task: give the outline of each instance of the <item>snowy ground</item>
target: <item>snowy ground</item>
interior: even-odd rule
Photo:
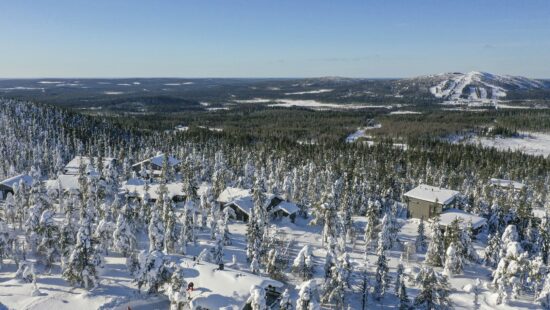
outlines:
[[[546,133],[521,133],[520,137],[497,137],[493,138],[483,137],[473,137],[467,140],[466,143],[480,144],[485,147],[493,147],[500,150],[505,150],[520,151],[520,152],[532,155],[541,155],[547,158],[550,154],[550,134]]]
[[[346,142],[351,143],[355,142],[356,141],[361,138],[371,138],[365,133],[369,130],[377,129],[382,127],[382,125],[380,124],[376,124],[376,125],[358,128],[357,131],[356,131],[352,133],[346,138]]]
[[[55,267],[51,275],[40,274],[36,283],[41,293],[40,296],[30,297],[34,286],[30,283],[23,283],[14,279],[15,265],[9,260],[0,273],[0,301],[10,309],[126,309],[130,306],[134,309],[167,309],[168,301],[164,295],[152,296],[139,293],[125,265],[125,258],[114,254],[106,257],[104,267],[101,271],[99,288],[89,292],[79,288],[72,288],[61,278],[59,267]],[[507,305],[495,306],[495,298],[489,286],[491,271],[485,267],[477,265],[466,265],[463,275],[457,275],[450,279],[451,291],[450,297],[456,309],[472,309],[473,294],[467,291],[467,286],[479,278],[482,282],[481,309],[501,309],[536,308],[536,304],[524,297]],[[305,244],[309,244],[313,250],[315,267],[314,278],[320,287],[324,280],[323,263],[326,254],[320,236],[322,227],[309,225],[310,219],[297,218],[296,225],[285,219],[274,221],[271,229],[280,238],[291,242],[291,260]],[[250,267],[246,261],[245,244],[246,223],[232,221],[229,227],[232,243],[224,248],[224,257],[228,267],[248,271]],[[360,232],[355,245],[348,241],[347,250],[350,254],[353,272],[358,273],[363,265],[365,243]],[[402,242],[415,241],[419,221],[414,219],[399,219],[402,226],[397,238]],[[376,302],[369,296],[368,309],[394,309],[398,301],[393,292],[393,281],[384,299],[380,302]],[[197,245],[188,246],[188,256],[198,255],[201,250],[212,245],[208,230],[199,231]],[[352,309],[360,309],[361,302],[357,288],[358,277],[352,276],[351,288],[346,300]],[[390,275],[394,278],[402,251],[398,245],[387,252]],[[420,252],[405,263],[406,275],[414,276],[422,265],[424,254]],[[285,273],[287,286],[293,299],[297,298],[297,286],[303,282],[287,269]],[[370,280],[374,280],[376,258],[374,247],[368,253]],[[407,281],[407,290],[409,298],[413,299],[420,289],[411,281]],[[479,255],[483,257],[485,235],[480,235],[475,245]],[[363,230],[366,221],[364,217],[354,217],[354,222],[359,232]],[[170,255],[171,259],[178,260],[182,255]],[[141,233],[139,240],[144,241],[146,237]],[[237,263],[231,263],[234,255]],[[146,245],[140,242],[140,248]],[[200,291],[199,283],[196,291]],[[436,268],[440,273],[442,268]]]

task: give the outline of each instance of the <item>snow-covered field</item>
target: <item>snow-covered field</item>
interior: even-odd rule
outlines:
[[[376,124],[376,125],[358,128],[358,130],[354,132],[347,137],[346,138],[346,142],[351,143],[356,141],[361,138],[371,138],[365,133],[369,130],[377,129],[382,127],[382,125],[380,124]]]
[[[289,92],[284,94],[287,95],[295,95],[312,94],[317,94],[322,93],[331,92],[334,90],[332,89],[320,89],[318,90],[307,91],[295,92]]]
[[[276,100],[272,100],[278,102],[275,104],[271,104],[268,106],[275,107],[302,107],[311,108],[319,110],[342,109],[351,110],[355,109],[372,108],[384,108],[391,109],[393,106],[374,105],[354,104],[349,104],[327,103],[321,102],[314,100],[304,100],[282,99],[278,99]]]
[[[392,115],[396,115],[411,114],[422,114],[421,112],[415,111],[399,110],[395,111],[393,111],[388,114]]]
[[[472,137],[464,141],[468,143],[480,144],[485,147],[493,147],[500,150],[520,151],[520,152],[532,155],[541,155],[547,158],[550,154],[550,134],[546,133],[523,133],[518,137],[497,137],[493,138],[483,137]]]

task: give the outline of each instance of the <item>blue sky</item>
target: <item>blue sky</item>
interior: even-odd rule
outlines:
[[[305,0],[176,0],[172,1],[134,0],[52,0],[48,1],[4,0],[0,2],[0,77],[298,77],[321,76],[378,77],[405,77],[442,72],[476,70],[541,78],[550,78],[550,0],[471,0],[455,1],[433,0],[352,1],[340,0],[313,1]]]

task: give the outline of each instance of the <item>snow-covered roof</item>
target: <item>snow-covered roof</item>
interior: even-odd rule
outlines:
[[[149,163],[149,162],[157,166],[162,167],[164,160],[164,153],[158,153],[156,156],[146,159],[133,165],[133,167],[135,167],[141,165],[145,163]],[[168,164],[171,166],[175,166],[181,163],[181,161],[171,156],[168,156]]]
[[[229,204],[233,204],[247,214],[250,215],[252,209],[254,205],[254,201],[252,197],[253,196],[245,196],[236,199],[230,202]]]
[[[491,185],[498,186],[504,188],[510,188],[520,190],[524,188],[526,186],[525,185],[519,182],[510,180],[503,179],[491,178],[490,181]]]
[[[449,225],[453,221],[457,218],[460,220],[460,224],[459,224],[461,228],[466,228],[469,221],[471,221],[474,229],[479,228],[486,224],[486,219],[482,217],[472,214],[466,212],[462,210],[452,208],[446,210],[440,214],[440,222],[439,220],[440,225],[445,226]]]
[[[239,198],[251,195],[251,191],[249,189],[245,189],[233,187],[228,187],[221,192],[217,200],[222,203],[227,203]]]
[[[274,211],[281,210],[285,211],[286,213],[290,215],[291,214],[297,213],[299,210],[298,206],[295,204],[291,202],[285,201],[283,201],[274,208]]]
[[[1,181],[0,184],[11,188],[13,189],[15,185],[15,184],[19,184],[22,179],[26,185],[31,186],[32,184],[33,179],[31,176],[24,174],[20,174]]]
[[[145,193],[145,181],[141,182],[137,179],[131,179],[125,182],[124,182],[121,188],[127,192],[131,196],[137,193],[137,197],[143,198]],[[183,191],[183,183],[179,182],[175,182],[166,184],[167,192],[168,196],[172,199],[176,196],[185,196],[185,193]],[[158,198],[158,191],[161,184],[155,183],[149,185],[149,189],[148,191],[150,199],[157,200]]]
[[[436,202],[440,204],[445,205],[451,202],[459,193],[458,191],[451,190],[432,186],[423,184],[422,184],[417,187],[411,190],[404,194],[406,197],[418,199],[430,202]]]
[[[243,309],[250,294],[251,287],[256,286],[266,289],[269,285],[280,290],[284,285],[280,282],[269,278],[225,267],[224,270],[218,270],[218,266],[213,264],[204,262],[197,263],[185,257],[180,264],[183,268],[184,277],[187,282],[193,282],[194,286],[194,290],[191,294],[191,301],[190,308],[195,309],[199,307],[210,309]]]
[[[91,164],[92,163],[91,159],[95,162],[97,161],[97,157],[93,157],[91,158],[87,156],[76,156],[65,166],[64,171],[65,174],[78,174],[81,163],[85,166],[87,166]],[[114,158],[106,157],[107,158],[103,158],[103,165],[104,167],[108,167],[112,165],[114,161]]]
[[[78,180],[80,176],[76,175],[69,175],[63,174],[58,176],[58,181],[64,191],[76,192],[80,191],[80,185]]]

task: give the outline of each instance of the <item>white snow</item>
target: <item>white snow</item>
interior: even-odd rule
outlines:
[[[415,111],[399,110],[395,111],[393,111],[388,114],[393,115],[411,114],[422,114],[421,112]]]
[[[520,190],[524,188],[525,186],[524,184],[516,181],[502,179],[492,178],[491,177],[490,182],[491,184],[495,186],[499,186],[499,187],[516,189]]]
[[[31,176],[24,174],[21,174],[14,176],[4,180],[0,182],[0,184],[13,189],[17,183],[18,186],[21,180],[26,184],[24,185],[31,186],[32,184],[33,179]]]
[[[328,103],[321,102],[314,100],[304,100],[282,99],[275,100],[270,100],[278,102],[275,104],[270,104],[269,107],[303,107],[316,109],[320,110],[341,109],[352,109],[375,108],[385,108],[390,109],[394,107],[390,106],[376,105],[352,104],[348,104]]]
[[[318,90],[305,91],[297,92],[289,92],[284,94],[287,95],[295,95],[312,94],[317,94],[322,93],[331,92],[334,90],[332,89],[320,89]]]
[[[424,184],[422,184],[404,194],[405,197],[413,198],[435,203],[436,202],[445,205],[453,201],[454,199],[459,193],[458,191],[436,187]]]
[[[524,132],[517,137],[495,137],[493,138],[476,136],[464,141],[467,143],[480,144],[485,147],[493,147],[499,150],[504,150],[519,151],[526,154],[548,157],[550,154],[550,134],[546,133]]]
[[[136,197],[143,198],[145,194],[145,182],[139,182],[135,179],[131,179],[123,183],[122,189],[127,192],[130,197]],[[166,183],[167,193],[170,199],[177,197],[182,197],[186,195],[183,191],[183,183],[179,182]],[[154,183],[149,185],[149,191],[148,191],[150,199],[157,200],[159,197],[158,193],[159,191],[160,184]]]
[[[223,203],[221,204],[227,203],[239,198],[251,195],[251,191],[249,189],[245,189],[233,187],[228,187],[222,191],[217,199],[218,202]]]
[[[104,94],[109,95],[119,95],[124,94],[124,92],[118,91],[105,91]]]
[[[207,262],[195,262],[189,259],[182,259],[180,264],[184,269],[185,278],[187,282],[193,282],[195,289],[191,294],[192,298],[191,307],[193,309],[200,307],[211,309],[242,309],[246,302],[250,294],[250,288],[256,286],[265,289],[269,286],[277,288],[283,288],[283,283],[264,277],[226,267],[222,270],[218,270],[218,266]]]
[[[361,138],[367,138],[371,137],[366,135],[366,131],[380,128],[383,126],[380,124],[375,124],[377,125],[363,127],[359,128],[355,132],[351,134],[346,138],[346,142],[351,143],[355,142],[356,141]]]
[[[466,228],[468,223],[471,221],[474,229],[478,229],[487,223],[486,219],[482,217],[473,214],[467,213],[463,211],[458,209],[451,208],[447,209],[440,214],[440,218],[439,223],[443,226],[447,226],[456,219],[458,218],[460,222],[459,225],[462,228]]]

